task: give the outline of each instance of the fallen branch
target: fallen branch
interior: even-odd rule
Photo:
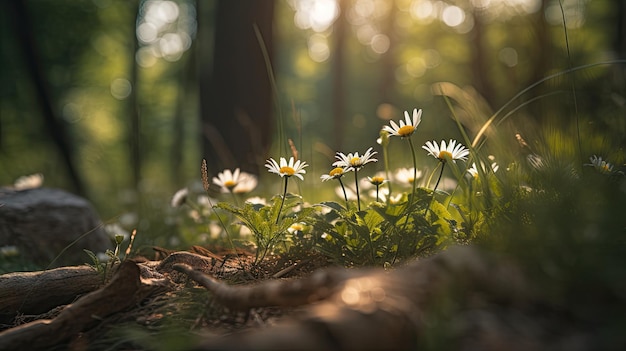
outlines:
[[[133,306],[142,296],[141,292],[140,269],[134,262],[124,260],[109,284],[82,297],[76,302],[67,306],[56,318],[49,320],[38,320],[4,331],[0,333],[0,350],[16,350],[20,349],[39,350],[46,349],[63,341],[71,338],[79,333],[92,327],[105,317]]]
[[[94,269],[88,266],[76,266],[74,267],[64,267],[50,270],[35,272],[21,272],[5,274],[0,276],[0,316],[13,318],[17,313],[30,314],[39,314],[44,313],[57,306],[71,303],[78,296],[95,290],[102,285],[103,279]]]
[[[185,264],[178,263],[173,265],[173,269],[186,274],[193,280],[213,293],[218,302],[229,308],[237,310],[245,310],[256,307],[277,306],[297,306],[302,305],[323,299],[336,292],[337,286],[346,279],[346,270],[319,270],[306,279],[284,280],[269,280],[256,285],[242,285],[232,286],[219,281],[200,270]]]

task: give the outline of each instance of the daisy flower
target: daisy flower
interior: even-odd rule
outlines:
[[[367,179],[371,184],[377,187],[388,182],[383,176],[375,175],[377,176],[369,177],[368,175]]]
[[[415,131],[417,127],[421,121],[422,109],[413,109],[412,119],[408,111],[404,111],[405,121],[400,120],[398,126],[394,121],[390,121],[390,126],[384,126],[383,130],[389,133],[390,136],[398,136],[402,138],[410,137]]]
[[[295,222],[297,223],[293,223],[287,230],[289,234],[295,234],[297,235],[302,233],[306,228],[306,223],[302,222]]]
[[[467,171],[475,180],[479,177],[479,171],[475,162],[472,165]],[[499,169],[499,165],[497,163],[493,162],[491,165],[491,170],[492,170],[494,174]],[[483,162],[479,163],[481,164],[482,171],[486,173],[487,172],[487,168]]]
[[[290,157],[289,162],[282,156],[279,163],[272,158],[269,159],[265,165],[270,173],[275,173],[283,177],[288,177],[295,176],[304,181],[303,175],[307,172],[303,169],[309,165],[307,163],[299,160],[295,161],[294,157]]]
[[[342,177],[345,173],[344,168],[340,167],[336,167],[331,170],[328,174],[324,174],[320,177],[322,181],[327,181],[333,179],[338,179]]]
[[[447,146],[443,139],[440,146],[434,141],[427,141],[425,145],[421,147],[428,152],[428,154],[436,158],[440,161],[441,168],[440,173],[432,193],[433,195],[426,211],[427,213],[432,204],[434,197],[436,191],[442,178],[445,166],[449,159],[456,163],[456,160],[462,160],[466,161],[469,154],[469,150],[455,140],[450,139]]]
[[[275,224],[278,224],[284,203],[287,191],[288,185],[288,181],[292,176],[296,176],[302,180],[304,180],[303,175],[307,172],[303,169],[309,165],[306,162],[298,160],[296,161],[292,155],[288,161],[283,157],[280,158],[280,163],[276,162],[273,158],[270,158],[265,165],[270,173],[275,173],[285,178],[283,194],[280,207],[276,219]]]
[[[266,204],[267,206],[267,200],[264,198],[258,196],[247,198],[245,202],[248,203],[255,205],[256,204],[265,206]]]
[[[182,189],[178,190],[173,196],[171,200],[171,206],[174,207],[179,207],[183,205],[186,201],[188,196],[188,191],[187,187]]]
[[[377,162],[377,159],[372,157],[378,152],[372,151],[371,147],[366,150],[365,155],[359,156],[359,152],[351,153],[347,155],[340,152],[339,151],[336,155],[337,160],[332,165],[336,167],[342,167],[346,172],[354,170],[355,174],[355,178],[358,210],[361,211],[358,183],[357,174],[358,170],[368,163],[373,162]]]
[[[380,185],[384,184],[389,181],[387,180],[382,176],[380,175],[374,175],[376,176],[370,177],[368,175],[367,179],[370,183],[376,187],[375,196],[377,202],[380,201],[379,192]]]
[[[345,173],[354,170],[358,170],[366,164],[372,162],[377,162],[377,159],[373,158],[373,156],[378,153],[376,151],[372,151],[372,146],[365,152],[365,154],[360,157],[358,152],[346,154],[339,152],[336,155],[337,160],[332,165],[336,167],[341,167],[345,169]]]
[[[608,174],[612,172],[614,166],[596,155],[594,155],[590,157],[590,162],[592,162],[588,164],[584,164],[584,166],[590,166],[592,167],[599,172],[603,174]]]
[[[450,139],[450,140],[447,146],[446,142],[442,140],[440,147],[435,141],[427,141],[425,145],[421,147],[425,150],[429,152],[427,153],[438,159],[444,163],[449,159],[455,162],[460,159],[461,160],[466,161],[469,154],[469,150],[455,140]]]
[[[42,186],[44,178],[43,174],[39,173],[19,177],[14,183],[14,188],[17,190],[24,190],[38,188]]]
[[[337,179],[339,182],[343,191],[343,195],[346,202],[346,209],[348,206],[348,198],[345,187],[341,179],[341,178],[345,173],[345,171],[343,167],[335,167],[327,174],[325,174],[320,177],[322,181],[327,181],[333,179]]]
[[[245,172],[241,172],[239,168],[235,168],[234,172],[228,169],[225,170],[212,179],[213,183],[221,187],[222,192],[243,193],[247,193],[253,190],[258,185],[258,181],[255,175]]]
[[[411,185],[415,183],[419,179],[422,177],[422,171],[420,170],[415,171],[415,168],[400,168],[395,171],[394,178],[396,181],[402,184]]]

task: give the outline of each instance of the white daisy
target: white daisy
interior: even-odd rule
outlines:
[[[173,196],[171,200],[171,206],[174,207],[179,207],[183,205],[186,201],[188,196],[188,191],[187,187],[182,189],[178,190]]]
[[[328,174],[324,174],[320,177],[322,181],[328,181],[328,180],[341,178],[345,173],[344,168],[340,167],[333,168]]]
[[[278,174],[282,177],[288,177],[295,176],[303,180],[303,175],[307,172],[303,169],[309,165],[305,162],[299,160],[295,161],[294,157],[290,157],[289,162],[283,157],[280,158],[280,163],[276,162],[273,158],[270,158],[265,165],[268,169],[269,172]]]
[[[594,155],[590,157],[590,162],[592,163],[587,164],[583,164],[586,166],[590,166],[597,170],[599,172],[604,174],[608,174],[612,172],[614,167],[613,165],[604,160],[600,157]]]
[[[338,161],[335,161],[332,165],[336,167],[342,167],[347,172],[354,170],[358,170],[366,164],[370,162],[377,162],[377,159],[372,157],[378,152],[372,150],[371,146],[365,153],[364,155],[360,156],[358,152],[346,154],[339,152],[335,156]]]
[[[434,141],[427,141],[425,145],[421,147],[428,152],[428,154],[438,159],[442,162],[446,162],[449,158],[454,162],[459,159],[465,161],[466,161],[469,154],[469,150],[455,140],[450,139],[448,146],[443,139],[440,146]]]
[[[410,137],[415,131],[417,127],[421,121],[422,109],[413,109],[412,119],[408,111],[404,112],[405,117],[405,121],[400,120],[398,126],[394,121],[390,121],[390,126],[384,126],[383,130],[387,132],[392,136],[398,136],[402,138]]]
[[[241,172],[239,168],[236,168],[234,172],[228,169],[227,169],[222,172],[218,173],[217,177],[213,177],[213,183],[221,187],[222,192],[247,193],[253,190],[257,186],[258,182],[257,178],[255,175],[245,172]]]
[[[467,171],[473,178],[477,179],[479,176],[479,171],[475,162],[472,165]],[[491,170],[492,170],[494,174],[499,169],[499,165],[497,163],[493,162],[491,165]],[[482,161],[481,164],[481,168],[485,174],[488,170],[484,163]]]
[[[267,205],[267,201],[266,199],[261,197],[256,196],[254,197],[247,198],[245,202],[249,203],[255,205],[253,204],[265,205],[263,206]]]
[[[368,175],[367,179],[369,182],[370,183],[375,186],[379,186],[388,182],[384,177],[379,175],[374,175],[376,176],[370,177]]]
[[[394,174],[394,178],[398,183],[408,185],[412,185],[414,182],[422,177],[422,171],[420,170],[415,171],[413,167],[411,168],[400,168],[396,170]],[[416,177],[413,176],[416,175]]]
[[[14,183],[14,188],[17,190],[24,190],[38,188],[42,186],[44,178],[43,174],[39,173],[19,177]]]

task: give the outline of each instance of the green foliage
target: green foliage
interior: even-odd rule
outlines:
[[[280,196],[274,196],[271,200],[271,205],[254,204],[247,202],[241,207],[225,202],[216,203],[215,207],[227,211],[237,216],[246,227],[252,231],[257,248],[255,262],[259,262],[280,243],[285,247],[288,245],[285,235],[293,224],[308,221],[309,216],[313,213],[313,208],[301,208],[297,210],[294,208],[302,206],[302,200],[300,196],[291,193],[287,193],[284,199]],[[283,212],[281,214],[281,203]]]
[[[86,249],[82,249],[88,255],[91,260],[91,264],[87,263],[90,267],[95,269],[102,277],[105,283],[110,277],[111,270],[113,267],[121,262],[120,254],[120,246],[123,241],[124,237],[123,235],[115,235],[114,240],[116,246],[114,251],[107,249],[104,253],[107,258],[106,262],[102,262],[98,256],[93,251]]]
[[[319,205],[329,210],[318,213],[313,224],[314,237],[319,238],[315,246],[336,262],[345,266],[375,265],[386,266],[420,255],[426,255],[443,248],[453,240],[453,233],[457,232],[456,222],[446,208],[438,200],[431,201],[433,193],[420,187],[416,193],[417,201],[408,202],[409,194],[403,194],[401,202],[395,203],[372,202],[366,210],[358,211],[353,208],[348,209],[335,202],[324,202]]]

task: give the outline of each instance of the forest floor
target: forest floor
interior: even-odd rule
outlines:
[[[308,276],[311,272],[330,265],[326,257],[314,252],[289,256],[268,255],[262,262],[255,264],[255,255],[251,252],[241,251],[236,255],[231,251],[218,249],[212,251],[206,248],[195,246],[188,251],[174,252],[156,248],[154,257],[149,258],[139,257],[130,260],[140,266],[142,286],[150,286],[150,289],[142,289],[127,298],[135,301],[129,306],[104,317],[96,316],[89,305],[80,304],[81,299],[90,299],[89,294],[78,296],[72,304],[56,306],[47,312],[35,315],[18,314],[11,323],[3,325],[0,330],[0,346],[19,347],[33,338],[51,341],[38,344],[30,344],[30,349],[55,350],[136,350],[140,349],[167,350],[188,346],[192,343],[192,336],[218,336],[254,328],[268,327],[293,309],[282,307],[262,307],[240,310],[230,309],[217,302],[209,291],[171,267],[177,263],[187,263],[198,268],[220,281],[232,285],[250,285],[273,279],[288,279]],[[98,322],[83,326],[52,328],[43,332],[36,329],[38,323],[49,323],[58,319],[64,321],[63,314],[72,305],[81,305],[71,313],[88,314],[93,313]],[[110,294],[126,294],[126,277],[122,285],[113,278],[99,290],[108,290]],[[101,305],[111,303],[110,309],[115,311],[118,298],[103,298],[94,303]],[[77,318],[75,323],[81,323],[82,319]]]

